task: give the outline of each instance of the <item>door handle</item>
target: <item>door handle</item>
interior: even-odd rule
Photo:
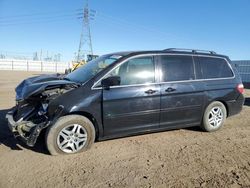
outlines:
[[[147,94],[152,94],[156,92],[156,90],[155,90],[150,89],[144,92]]]
[[[176,89],[171,87],[168,88],[164,91],[167,92],[172,92],[176,91]]]

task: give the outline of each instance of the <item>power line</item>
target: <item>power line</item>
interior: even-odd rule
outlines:
[[[53,61],[60,61],[61,55],[62,57],[61,53],[57,53],[46,50],[41,50],[41,52],[36,51],[34,52],[22,52],[4,51],[0,51],[0,59],[17,59],[32,60],[36,60]]]
[[[0,25],[1,27],[10,26],[22,25],[33,24],[45,23],[54,22],[60,22],[61,20],[74,19],[80,19],[83,17],[83,13],[79,11],[81,10],[79,9],[75,9],[73,10],[68,11],[64,11],[44,12],[28,14],[24,14],[11,16],[0,17]]]
[[[17,18],[10,20],[0,20],[0,23],[9,23],[22,21],[31,20],[35,20],[48,19],[52,18],[65,17],[73,17],[82,16],[82,13],[77,13],[72,14],[68,14],[54,15],[53,16],[49,15],[45,15],[37,17],[33,17],[28,19],[27,18],[23,19],[25,18]]]
[[[44,21],[57,20],[61,18],[73,18],[78,19],[83,17],[83,13],[78,11],[80,10],[78,9],[71,11],[65,11],[63,12],[61,11],[42,13],[19,15],[3,17],[0,17],[0,24],[1,26],[10,25],[23,24],[27,24],[32,23],[39,22],[39,23]]]
[[[80,16],[68,16],[52,17],[47,17],[31,20],[20,20],[12,22],[1,22],[0,20],[0,26],[9,25],[25,24],[30,23],[37,23],[49,21],[54,21],[64,19],[78,19],[83,17],[79,15]]]
[[[167,33],[168,32],[162,32],[158,30],[147,27],[140,24],[131,22],[127,20],[112,16],[102,13],[99,13],[98,11],[97,15],[100,14],[101,18],[105,18],[106,16],[106,19],[111,20],[117,23],[123,24],[125,26],[130,26],[134,28],[138,28],[145,31],[146,29],[146,31],[160,34],[171,37],[176,37],[175,35]]]
[[[42,15],[54,15],[60,13],[64,13],[68,12],[72,13],[76,12],[75,13],[83,11],[80,9],[72,9],[74,10],[69,10],[65,11],[61,10],[50,12],[42,12],[38,13],[22,14],[18,15],[4,16],[0,16],[0,20],[8,19],[19,18],[28,17],[32,17]]]
[[[150,33],[152,33],[151,37],[158,38],[158,40],[164,40],[169,41],[169,38],[180,41],[186,41],[191,42],[191,41],[186,39],[182,39],[178,36],[165,32],[160,31],[156,29],[152,29],[156,27],[154,27],[150,28],[137,23],[132,22],[127,20],[112,16],[108,15],[103,13],[97,12],[96,20],[100,19],[106,23],[108,24],[111,22],[115,23],[117,27],[119,24],[123,29],[127,28],[130,32],[138,33],[138,31],[142,31]]]
[[[0,23],[0,27],[14,26],[23,25],[31,25],[36,24],[47,23],[60,22],[64,22],[66,20],[74,20],[79,21],[80,18],[83,18],[81,17],[62,17],[58,18],[55,18],[45,19],[33,21],[24,21],[20,22],[8,23]]]

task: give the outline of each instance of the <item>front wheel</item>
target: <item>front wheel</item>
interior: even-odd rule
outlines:
[[[95,129],[92,123],[88,118],[78,115],[70,115],[59,118],[56,123],[47,129],[46,136],[46,143],[48,150],[52,156],[53,155],[66,154],[70,154],[82,152],[86,150],[91,147],[91,146],[94,142],[95,138]]]
[[[203,121],[201,127],[204,131],[211,132],[216,131],[222,127],[223,127],[225,121],[227,116],[227,111],[223,103],[222,103],[218,101],[214,101],[216,102],[212,102],[206,109],[203,117]]]

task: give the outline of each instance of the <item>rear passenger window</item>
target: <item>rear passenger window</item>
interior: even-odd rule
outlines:
[[[186,56],[164,55],[166,56],[161,56],[162,72],[162,81],[164,82],[175,81],[195,80],[194,72],[194,68],[192,56]]]
[[[232,77],[233,75],[232,71],[228,64],[224,59],[218,58],[200,57],[199,58],[200,65],[201,69],[201,72],[203,76],[204,79],[219,78],[223,78]]]

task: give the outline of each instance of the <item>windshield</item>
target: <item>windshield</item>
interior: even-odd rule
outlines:
[[[120,58],[122,57],[118,55],[104,55],[100,57],[87,63],[87,64],[74,71],[66,76],[65,79],[68,79],[75,82],[83,83],[92,78],[98,73],[104,69],[109,65]]]

